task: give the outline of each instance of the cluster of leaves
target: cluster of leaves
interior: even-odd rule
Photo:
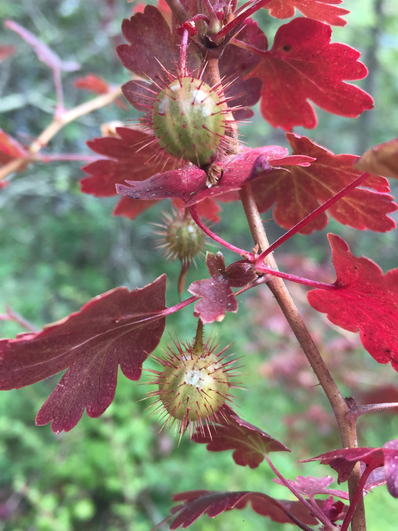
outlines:
[[[153,143],[153,133],[142,127],[119,127],[110,135],[90,141],[88,146],[101,157],[83,169],[89,176],[81,181],[82,192],[99,197],[123,195],[113,214],[133,219],[160,200],[172,199],[177,208],[189,209],[194,220],[209,233],[200,218],[218,220],[219,202],[237,201],[242,188],[251,185],[259,213],[274,207],[274,220],[289,231],[285,239],[298,232],[307,235],[328,225],[327,213],[340,223],[356,229],[386,232],[396,227],[389,214],[397,210],[385,175],[396,179],[397,141],[386,144],[359,161],[355,155],[337,155],[306,137],[290,131],[298,125],[313,129],[318,121],[310,101],[330,113],[352,118],[373,107],[372,98],[358,87],[344,82],[365,78],[367,71],[357,51],[343,44],[331,43],[331,24],[345,25],[341,16],[348,13],[330,1],[261,0],[239,9],[228,1],[206,6],[199,13],[196,2],[183,0],[180,11],[165,19],[166,7],[147,6],[122,23],[122,32],[128,43],[117,47],[122,64],[139,78],[124,84],[123,95],[138,111],[146,111],[145,93],[162,81],[163,71],[175,73],[181,41],[181,16],[195,26],[187,56],[188,67],[193,76],[210,51],[221,50],[219,63],[221,79],[236,79],[228,89],[227,104],[236,121],[253,116],[249,108],[259,101],[262,115],[272,126],[284,129],[292,153],[282,146],[266,146],[254,149],[242,147],[216,161],[223,176],[218,184],[209,188],[206,168],[169,157],[160,167],[161,148]],[[331,234],[329,238],[337,279],[330,285],[274,271],[264,266],[265,256],[280,244],[258,255],[223,243],[244,258],[227,266],[221,253],[207,255],[206,264],[211,278],[194,281],[188,289],[193,297],[166,309],[164,275],[141,289],[116,288],[86,303],[81,310],[40,331],[21,334],[15,339],[0,340],[0,389],[7,390],[27,386],[68,369],[37,415],[36,425],[51,423],[54,433],[71,430],[79,421],[85,409],[90,417],[101,416],[114,399],[119,364],[125,377],[137,381],[141,376],[143,363],[158,345],[164,332],[166,317],[195,302],[194,315],[206,324],[222,320],[227,312],[238,312],[235,288],[246,290],[266,281],[271,274],[317,288],[308,294],[309,304],[340,328],[359,333],[362,344],[378,363],[390,363],[398,372],[397,306],[398,268],[384,274],[371,259],[354,257],[344,239]],[[298,502],[281,501],[259,492],[222,492],[192,491],[176,495],[174,500],[184,502],[173,509],[171,529],[186,528],[205,512],[212,518],[227,510],[243,508],[250,502],[254,511],[279,523],[292,522],[303,528],[321,522],[326,528],[343,519],[342,529],[346,530],[361,493],[386,482],[392,496],[397,497],[396,440],[381,448],[340,450],[316,457],[339,472],[339,482],[347,480],[356,462],[361,461],[367,466],[350,507],[333,497],[348,499],[345,492],[329,489],[330,479],[298,478],[296,482],[279,480],[297,496]],[[245,421],[224,404],[222,421],[193,435],[194,442],[207,444],[208,451],[232,450],[235,464],[256,468],[265,458],[272,468],[268,453],[288,450],[285,446]],[[10,21],[7,26],[21,35],[52,70],[58,94],[57,116],[64,114],[59,72],[76,70],[79,65],[63,61],[27,31]],[[271,16],[288,19],[297,8],[305,15],[279,27],[270,50],[265,34],[249,16],[260,8],[268,9]],[[17,170],[33,160],[31,151],[0,130],[0,164],[18,161]],[[111,93],[112,87],[96,76],[85,76],[75,86],[101,94]],[[370,477],[377,468],[383,468],[383,477]],[[329,494],[327,501],[315,498],[317,494]],[[356,181],[361,184],[345,192]]]

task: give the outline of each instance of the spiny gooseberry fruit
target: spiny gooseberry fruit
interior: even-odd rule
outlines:
[[[155,375],[155,379],[149,383],[156,385],[158,389],[149,393],[148,397],[155,397],[156,401],[151,405],[157,405],[155,412],[159,412],[163,421],[162,429],[177,423],[178,430],[181,440],[182,435],[188,427],[191,438],[194,432],[194,428],[199,427],[203,433],[206,426],[217,421],[223,416],[222,407],[227,401],[232,402],[232,397],[229,393],[229,389],[237,386],[230,381],[236,376],[234,364],[236,359],[228,360],[229,356],[223,356],[228,347],[216,353],[217,344],[210,338],[204,345],[203,340],[203,325],[199,319],[196,337],[192,344],[174,340],[175,349],[169,346],[164,358],[153,357],[163,368],[162,372],[149,370]]]
[[[214,159],[219,148],[223,146],[223,141],[225,137],[225,122],[222,104],[216,90],[208,85],[202,80],[191,77],[182,77],[173,81],[160,91],[153,106],[152,117],[152,128],[161,148],[174,157],[191,162],[201,167],[209,163]]]
[[[162,237],[157,242],[158,249],[164,249],[164,254],[167,259],[180,259],[183,264],[188,264],[203,250],[205,237],[203,232],[194,221],[190,215],[188,209],[181,210],[177,209],[170,213],[163,212],[163,223],[156,224],[161,230],[156,231],[156,234]]]

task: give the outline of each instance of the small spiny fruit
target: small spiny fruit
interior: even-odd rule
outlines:
[[[187,209],[182,210],[178,209],[170,213],[163,212],[163,224],[155,224],[162,230],[157,230],[156,234],[162,237],[157,242],[158,249],[164,249],[164,254],[167,259],[174,259],[178,258],[184,264],[189,264],[202,251],[204,246],[205,236],[203,232],[194,221],[190,215]]]
[[[182,77],[173,81],[160,91],[154,104],[152,115],[152,128],[161,148],[174,157],[188,161],[201,167],[213,161],[220,146],[225,138],[225,123],[222,106],[218,93],[202,80],[191,77]]]
[[[199,427],[203,433],[205,427],[223,417],[222,406],[233,397],[229,394],[229,389],[237,386],[230,381],[237,375],[230,372],[236,370],[233,366],[236,360],[228,360],[229,356],[222,356],[228,347],[216,354],[217,345],[210,339],[203,344],[203,325],[199,319],[196,337],[191,345],[181,341],[174,341],[175,350],[170,346],[165,358],[152,357],[163,367],[163,372],[155,371],[149,371],[155,374],[155,379],[149,383],[157,385],[158,389],[148,394],[149,397],[156,397],[157,413],[159,409],[164,421],[162,428],[170,426],[177,422],[178,430],[181,438],[188,426],[191,437],[195,427]]]

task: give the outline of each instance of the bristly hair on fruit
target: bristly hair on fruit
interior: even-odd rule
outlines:
[[[229,422],[222,410],[222,406],[226,403],[233,403],[233,397],[230,393],[231,388],[239,388],[235,379],[239,375],[236,371],[240,368],[235,366],[237,359],[230,359],[233,354],[225,355],[229,345],[217,353],[216,350],[219,345],[211,335],[204,343],[203,332],[203,324],[199,318],[196,336],[192,343],[177,339],[173,339],[173,345],[167,346],[163,353],[163,357],[151,356],[152,359],[162,367],[162,371],[145,369],[153,375],[153,379],[145,383],[158,387],[145,396],[155,400],[149,407],[156,407],[149,417],[158,414],[163,422],[161,430],[176,426],[175,433],[179,433],[179,441],[188,428],[191,438],[197,428],[204,434],[207,430],[212,438],[210,426],[216,423]]]

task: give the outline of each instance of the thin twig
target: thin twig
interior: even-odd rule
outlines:
[[[32,155],[36,155],[64,126],[82,116],[90,113],[95,110],[103,107],[113,102],[117,97],[121,95],[121,88],[113,88],[107,93],[99,96],[66,112],[60,117],[56,117],[49,125],[29,147],[27,151]],[[27,162],[26,158],[13,160],[7,164],[0,168],[0,181],[5,178],[10,174],[19,170]]]

